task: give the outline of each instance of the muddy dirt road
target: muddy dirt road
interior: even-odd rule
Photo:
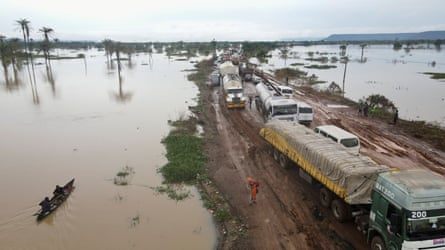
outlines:
[[[299,178],[297,169],[282,169],[268,153],[267,146],[258,134],[264,123],[254,105],[243,110],[227,110],[220,96],[219,87],[200,91],[208,104],[206,110],[201,116],[206,131],[209,159],[210,177],[229,203],[232,213],[248,231],[243,237],[222,236],[219,246],[220,249],[369,249],[365,236],[358,231],[354,223],[341,224],[336,221],[328,210],[320,205],[318,197],[318,189]],[[358,135],[362,142],[361,153],[370,157],[377,162],[393,167],[404,168],[424,167],[443,174],[445,154],[434,150],[426,144],[398,132],[397,127],[368,117],[358,117],[355,109],[339,106],[328,100],[320,99],[315,92],[302,89],[298,89],[296,97],[310,104],[314,110],[314,121],[311,127],[323,124],[334,124],[344,128]],[[247,177],[251,177],[260,181],[260,185],[257,204],[248,205],[249,190],[247,186]],[[247,88],[251,90],[255,87],[247,82]]]

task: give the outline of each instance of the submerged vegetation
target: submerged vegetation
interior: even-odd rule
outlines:
[[[304,66],[304,68],[315,69],[326,69],[337,68],[337,66],[335,65],[324,65],[312,64],[314,65]]]
[[[433,79],[445,79],[445,73],[429,72],[425,72],[422,74],[430,75],[430,78]]]
[[[119,185],[127,185],[130,183],[131,179],[135,172],[134,172],[133,168],[127,165],[121,170],[117,173],[114,179],[114,184]]]
[[[192,184],[195,182],[197,175],[204,174],[206,167],[207,156],[203,154],[203,139],[199,137],[195,136],[196,130],[196,119],[192,117],[186,120],[181,120],[171,123],[174,128],[167,137],[162,140],[162,143],[166,145],[168,163],[161,168],[160,171],[163,175],[166,183],[187,183]]]

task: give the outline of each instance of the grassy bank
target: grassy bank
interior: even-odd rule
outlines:
[[[199,190],[204,207],[214,215],[215,221],[219,223],[218,227],[223,235],[228,232],[243,231],[235,230],[228,230],[224,223],[232,218],[229,206],[221,193],[209,178],[207,174],[208,170],[207,165],[208,158],[205,148],[205,144],[210,142],[208,138],[214,136],[208,133],[203,137],[197,136],[197,128],[198,124],[203,123],[202,118],[203,112],[207,107],[201,93],[208,91],[207,85],[208,77],[213,70],[213,59],[200,61],[195,65],[195,69],[188,75],[188,79],[196,84],[201,91],[198,100],[197,106],[189,107],[200,118],[190,117],[186,119],[182,118],[169,123],[173,128],[167,137],[161,141],[166,146],[168,163],[161,168],[160,171],[165,179],[164,186],[156,188],[156,191],[167,194],[171,198],[177,200],[182,200],[188,197],[187,194],[181,193],[181,187],[175,187],[174,185],[188,184],[197,186]]]
[[[196,128],[197,122],[196,118],[191,117],[186,120],[182,119],[169,123],[174,127],[167,137],[162,140],[162,143],[166,145],[168,163],[161,168],[160,171],[163,175],[166,183],[178,184],[181,183],[194,184],[197,176],[205,174],[207,157],[203,152],[203,139],[194,135],[198,132]]]

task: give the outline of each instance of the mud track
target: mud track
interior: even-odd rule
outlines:
[[[219,249],[369,249],[364,235],[359,232],[353,222],[343,224],[336,222],[329,210],[321,206],[319,202],[318,187],[308,183],[299,177],[297,166],[286,169],[281,168],[269,153],[269,145],[257,134],[265,123],[254,106],[241,110],[228,110],[220,97],[219,87],[200,92],[206,96],[208,109],[203,116],[207,139],[207,151],[209,155],[210,177],[229,203],[232,213],[248,230],[246,236],[233,238],[229,241],[222,239]],[[428,145],[402,134],[392,125],[366,117],[358,117],[356,111],[349,107],[332,108],[330,101],[321,99],[313,92],[299,89],[296,97],[308,103],[314,108],[315,118],[311,127],[321,124],[334,124],[344,128],[358,135],[362,142],[362,154],[367,155],[375,161],[393,167],[405,168],[424,167],[444,174],[443,167],[444,153],[433,150]],[[248,204],[249,191],[246,180],[248,176],[260,181],[260,185],[257,204]],[[245,86],[251,90],[255,87],[249,83]]]

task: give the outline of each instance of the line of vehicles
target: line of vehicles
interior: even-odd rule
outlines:
[[[296,123],[277,120],[266,122],[265,127],[261,129],[260,135],[270,146],[270,150],[275,160],[283,167],[293,166],[298,168],[300,177],[310,183],[319,187],[319,198],[322,206],[330,207],[333,215],[340,222],[353,220],[357,223],[359,230],[365,233],[372,249],[445,249],[445,178],[426,169],[399,170],[380,165],[365,157],[345,150],[345,146],[334,141],[328,136],[321,136],[315,131]]]
[[[321,125],[312,130],[307,127],[313,120],[313,110],[309,105],[293,98],[293,89],[272,83],[266,79],[261,78],[254,82],[256,91],[255,104],[258,110],[263,116],[266,122],[259,134],[269,144],[270,152],[281,167],[297,167],[301,178],[318,187],[320,204],[331,209],[333,216],[340,222],[354,220],[359,228],[365,235],[372,249],[445,249],[445,178],[426,169],[401,170],[378,164],[366,157],[360,154],[360,141],[357,136],[333,125]],[[227,61],[219,66],[219,82],[223,90],[225,100],[228,108],[244,108],[247,100],[244,94],[243,82],[239,76],[239,67]]]
[[[256,85],[255,105],[265,120],[279,120],[296,121],[306,125],[312,124],[313,116],[313,112],[311,107],[307,104],[293,98],[293,89],[287,86],[277,85],[270,82],[254,74],[250,74],[251,79]],[[240,76],[239,71],[239,56],[235,53],[237,60],[230,60],[226,54],[219,59],[219,70],[211,75],[212,84],[221,86],[222,91],[227,108],[245,108],[249,100],[244,91],[244,82]]]

